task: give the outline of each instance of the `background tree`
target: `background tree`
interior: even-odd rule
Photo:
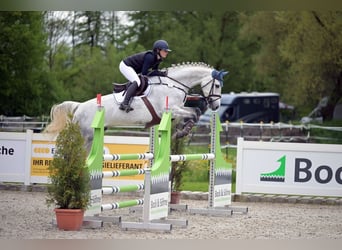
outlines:
[[[83,101],[93,97],[98,93],[107,93],[111,91],[111,83],[117,79],[122,82],[124,79],[119,72],[118,67],[121,58],[120,53],[114,44],[118,45],[122,38],[118,34],[118,43],[112,36],[121,30],[122,26],[114,24],[118,19],[114,12],[72,12],[64,13],[63,23],[71,27],[61,36],[68,39],[68,43],[57,37],[50,40],[59,41],[56,45],[59,49],[55,59],[53,67],[51,69],[50,74],[55,76],[57,85],[61,87],[58,92],[60,101],[70,99],[79,101]],[[49,34],[57,35],[59,34],[50,32]],[[50,22],[57,22],[50,18]],[[57,17],[55,11],[53,17]],[[117,30],[112,29],[117,28]]]
[[[127,18],[121,12],[107,11],[86,11],[50,12],[0,12],[0,69],[2,90],[0,94],[2,104],[0,109],[0,113],[10,115],[30,114],[34,115],[47,114],[54,103],[69,100],[82,101],[94,97],[96,93],[107,93],[112,91],[112,82],[122,82],[126,81],[119,71],[118,66],[120,61],[127,56],[141,51],[152,49],[153,42],[158,39],[166,39],[173,50],[161,66],[165,67],[182,62],[202,61],[220,69],[229,70],[230,74],[226,77],[223,92],[258,91],[270,91],[279,93],[282,101],[295,105],[299,109],[300,115],[306,115],[318,102],[324,96],[329,96],[329,106],[323,111],[325,119],[330,119],[335,105],[341,98],[341,50],[342,46],[341,11],[300,11],[258,11],[248,12],[226,11],[136,11],[126,12]]]
[[[68,44],[68,39],[70,39],[69,31],[69,27],[71,22],[71,12],[55,11],[47,11],[44,16],[45,17],[44,22],[47,35],[48,57],[47,55],[48,65],[49,69],[52,70],[54,65],[56,55]]]
[[[32,115],[42,114],[46,105],[49,105],[50,97],[51,83],[47,74],[44,62],[44,58],[46,51],[46,36],[43,30],[43,13],[39,12],[8,12],[2,11],[0,14],[0,64],[1,87],[0,96],[1,101],[0,110],[0,114],[11,115],[19,115],[23,114]]]
[[[200,61],[207,63],[219,69],[229,70],[231,73],[224,87],[224,92],[228,92],[233,91],[237,92],[245,90],[248,85],[253,86],[254,79],[251,73],[250,54],[255,52],[256,47],[240,41],[238,35],[240,26],[239,13],[234,11],[211,12],[185,11],[159,12],[149,11],[144,12],[133,12],[129,14],[130,21],[135,24],[129,30],[130,37],[134,37],[137,43],[148,49],[152,47],[153,42],[158,39],[164,39],[168,41],[170,46],[173,51],[168,57],[164,65],[168,66],[173,63]]]
[[[280,42],[284,37],[285,33],[282,31],[282,27],[277,24],[276,19],[277,12],[259,11],[253,12],[241,13],[240,20],[243,25],[239,31],[239,36],[242,41],[244,41],[245,46],[254,48],[254,50],[250,51],[249,63],[251,66],[251,73],[255,80],[250,83],[248,87],[248,91],[271,91],[283,93],[283,86],[286,86],[285,82],[287,78],[285,73],[288,66],[282,61],[278,51],[278,46]]]
[[[322,112],[323,118],[328,120],[332,118],[333,111],[336,104],[342,96],[342,12],[326,11],[328,12],[303,11],[305,12],[283,12],[279,14],[279,23],[284,25],[287,36],[280,45],[280,54],[289,65],[289,72],[292,81],[288,83],[288,88],[293,90],[286,92],[294,97],[294,102],[303,107],[307,103],[311,105],[315,105],[325,96],[329,96],[328,106]]]
[[[328,106],[323,113],[325,119],[331,119],[334,107],[342,95],[341,77],[342,73],[341,61],[342,53],[341,27],[342,23],[340,11],[313,12],[307,11],[298,12],[288,11],[281,12],[256,12],[244,17],[244,26],[241,30],[241,37],[258,41],[260,50],[253,55],[253,59],[256,76],[262,83],[266,85],[266,89],[279,92],[284,100],[297,106],[302,113],[309,112],[319,101],[323,96],[329,96],[329,102]]]

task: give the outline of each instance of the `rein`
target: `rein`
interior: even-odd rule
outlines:
[[[211,83],[212,84],[209,92],[208,96],[205,96],[202,92],[201,94],[202,98],[203,96],[207,102],[207,103],[211,103],[215,101],[215,100],[211,100],[212,97],[217,97],[216,101],[218,99],[222,98],[221,97],[221,95],[213,94],[213,90],[215,81],[215,79],[213,78],[207,82],[202,88],[202,89]],[[166,77],[182,86],[187,89],[187,91],[182,88],[175,85],[171,86],[172,87],[180,90],[185,93],[184,100],[183,99],[184,103],[186,101],[186,97],[188,94],[188,92],[191,88],[176,79],[173,78],[169,76],[164,76]],[[162,82],[159,76],[160,82],[161,83],[149,83],[150,85],[159,84],[163,85],[171,87],[169,86],[171,85]]]
[[[171,85],[162,82],[159,76],[160,83],[149,83],[149,85],[164,85],[170,87],[175,88],[183,92],[184,93],[184,97],[183,102],[185,102],[186,98],[187,94],[188,96],[188,91],[192,88],[190,88],[184,84],[177,80],[171,77],[167,76],[164,76],[176,82],[188,90],[186,91],[182,88],[175,85],[169,86]]]

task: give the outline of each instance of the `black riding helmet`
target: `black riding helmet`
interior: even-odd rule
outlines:
[[[153,46],[153,50],[158,50],[156,49],[163,50],[170,52],[171,50],[169,48],[168,43],[164,40],[158,40],[156,41],[155,41]]]

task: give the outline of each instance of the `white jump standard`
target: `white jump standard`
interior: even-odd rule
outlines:
[[[217,112],[213,112],[211,119],[211,131],[210,154],[207,154],[210,161],[210,165],[208,199],[208,208],[193,208],[188,211],[192,214],[198,214],[220,216],[231,216],[234,212],[241,213],[247,213],[249,208],[243,207],[231,207],[231,195],[232,173],[232,164],[227,162],[224,158],[221,151],[220,140],[220,133],[222,130],[222,128]]]

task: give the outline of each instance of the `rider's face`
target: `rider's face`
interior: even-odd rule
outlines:
[[[168,54],[168,51],[164,50],[160,50],[160,55],[162,58],[166,58]]]

